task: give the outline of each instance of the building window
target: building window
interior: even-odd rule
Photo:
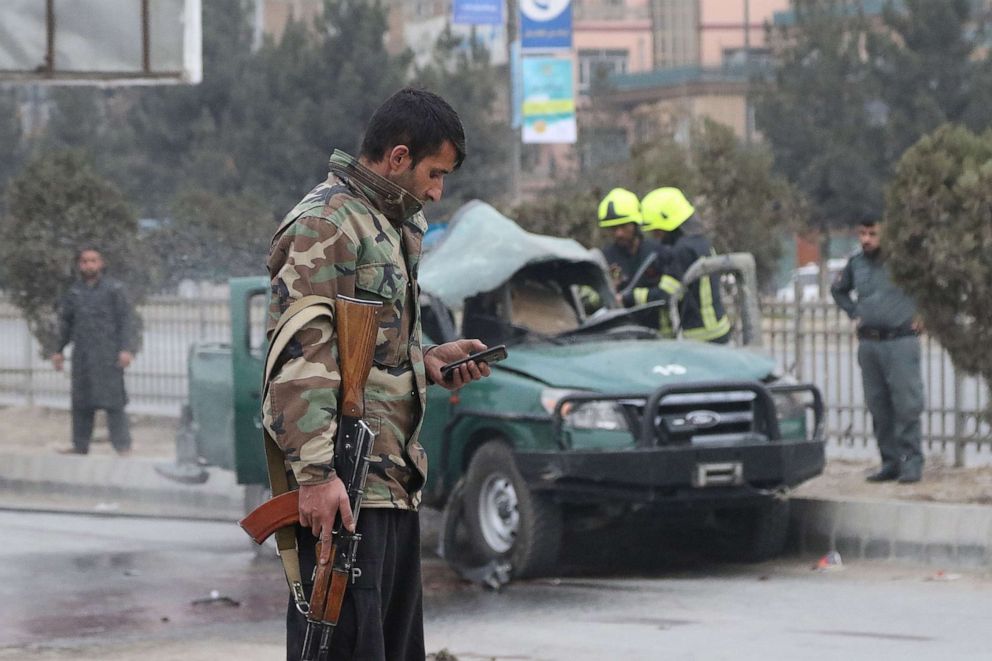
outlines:
[[[595,81],[602,80],[613,74],[622,74],[628,71],[629,54],[627,50],[583,50],[578,51],[579,79],[578,89],[580,93],[588,94]]]

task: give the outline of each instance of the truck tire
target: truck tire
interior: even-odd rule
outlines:
[[[744,509],[730,509],[717,513],[718,520],[723,520],[722,531],[717,548],[722,559],[747,562],[760,562],[780,556],[786,546],[790,516],[790,501],[786,498],[773,498],[759,505]]]
[[[463,476],[455,485],[452,490],[442,513],[437,552],[439,556],[460,573],[465,568],[471,568],[483,565],[492,560],[478,552],[475,544],[471,541],[465,514],[465,480]]]
[[[530,491],[516,467],[511,448],[503,442],[491,441],[480,447],[472,457],[465,479],[464,515],[469,541],[479,555],[487,559],[500,559],[509,563],[514,577],[520,578],[545,575],[554,567],[560,550],[563,527],[560,507],[546,495]]]
[[[755,508],[751,513],[752,525],[747,545],[745,547],[745,560],[751,562],[758,562],[770,559],[781,555],[785,547],[787,541],[791,507],[788,498],[774,498],[769,502]]]
[[[181,410],[181,414],[175,437],[176,451],[176,458],[174,462],[158,464],[154,466],[157,473],[169,479],[186,484],[204,484],[209,478],[209,473],[201,463],[198,448],[192,413],[189,404],[184,404]]]

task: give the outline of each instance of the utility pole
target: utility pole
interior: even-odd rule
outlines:
[[[517,110],[515,106],[514,73],[514,43],[517,39],[518,29],[518,0],[507,0],[506,7],[507,12],[506,21],[507,77],[507,105],[509,113],[508,118],[511,129],[509,188],[510,201],[513,206],[520,202],[520,163],[521,159],[520,128],[512,126]]]
[[[750,21],[749,0],[743,0],[744,10],[744,72],[749,82],[751,77],[750,58]],[[745,113],[745,143],[749,145],[752,143],[752,110],[750,101],[749,91],[744,101]]]

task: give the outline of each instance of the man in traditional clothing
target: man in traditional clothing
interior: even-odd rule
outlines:
[[[50,357],[56,371],[63,371],[65,358],[62,352],[68,344],[72,344],[71,392],[72,396],[72,447],[64,453],[88,454],[96,409],[105,409],[111,445],[119,455],[125,456],[130,453],[131,439],[127,417],[124,410],[127,400],[124,383],[124,370],[133,361],[133,313],[121,283],[104,275],[104,261],[99,249],[87,246],[77,253],[78,280],[72,284],[62,300],[59,312],[60,335],[57,351]]]

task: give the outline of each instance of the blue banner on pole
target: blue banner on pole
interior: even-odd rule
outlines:
[[[485,25],[502,25],[504,21],[503,16],[503,0],[453,0],[452,14],[452,22],[456,24]]]
[[[565,144],[575,143],[577,139],[577,129],[573,80],[573,63],[571,57],[524,56],[522,64],[523,80],[522,118],[523,122],[523,142],[527,144],[540,143]]]
[[[520,30],[522,49],[527,50],[569,50],[572,45],[572,7],[571,0],[520,0]]]

